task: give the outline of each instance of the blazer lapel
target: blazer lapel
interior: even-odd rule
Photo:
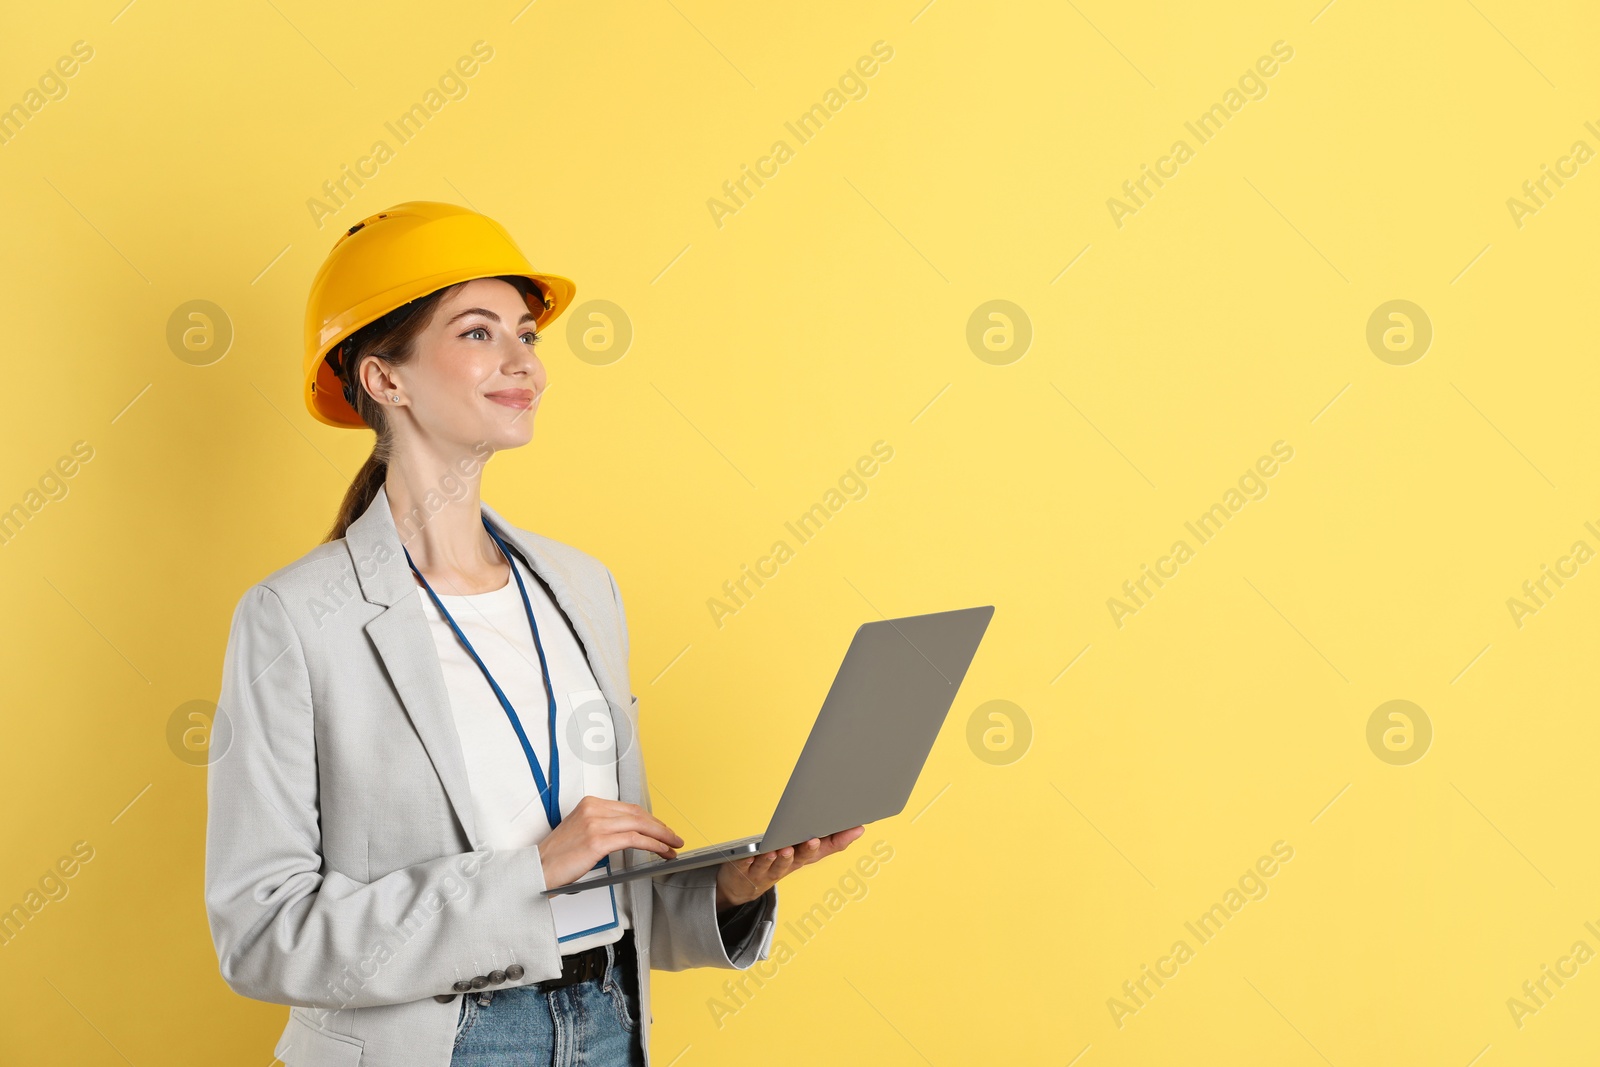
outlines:
[[[481,847],[476,828],[465,762],[432,634],[417,593],[418,587],[408,565],[384,488],[380,488],[367,510],[346,529],[346,541],[365,599],[387,608],[365,626],[413,726],[428,753],[465,834],[475,851]]]
[[[365,627],[434,766],[464,832],[475,850],[482,848],[473,817],[470,786],[462,750],[431,631],[417,593],[418,587],[407,563],[385,491],[381,486],[370,505],[346,530],[346,541],[364,598],[386,608]],[[601,637],[610,629],[597,624],[594,614],[610,606],[593,604],[576,589],[580,576],[570,574],[535,537],[527,537],[485,503],[482,509],[491,523],[549,588],[557,604],[571,624],[609,708],[619,751],[617,768],[620,799],[641,803],[642,759],[635,730],[627,712],[631,701],[619,648]]]

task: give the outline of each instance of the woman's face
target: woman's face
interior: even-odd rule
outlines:
[[[547,382],[545,368],[534,352],[534,319],[523,296],[509,283],[493,278],[469,281],[439,303],[429,324],[416,339],[413,358],[391,372],[399,383],[410,419],[425,438],[475,451],[483,443],[496,450],[519,447],[531,440],[534,415]]]

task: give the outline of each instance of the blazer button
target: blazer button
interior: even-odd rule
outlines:
[[[480,975],[475,977],[470,980],[470,988],[476,990],[480,990],[484,988],[489,984],[489,980],[487,976]]]
[[[471,981],[467,980],[459,980],[452,984],[452,989],[459,993],[467,992],[473,988]]]
[[[453,993],[449,994],[441,994],[435,995],[433,999],[442,1003],[451,1001],[456,998],[456,994]]]
[[[525,970],[522,965],[515,963],[506,968],[505,973],[506,978],[513,981],[519,980],[525,974]]]
[[[496,969],[490,972],[487,977],[490,984],[497,985],[506,981],[508,972]]]

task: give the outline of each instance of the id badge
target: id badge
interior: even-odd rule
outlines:
[[[609,885],[549,897],[558,943],[618,926],[620,921],[614,894],[614,886]],[[580,883],[588,879],[602,877],[610,872],[608,855],[576,881]]]

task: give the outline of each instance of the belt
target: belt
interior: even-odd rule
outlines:
[[[605,972],[607,960],[607,946],[601,945],[576,953],[563,956],[562,974],[558,977],[536,983],[542,992],[602,977]],[[630,929],[624,931],[622,937],[611,946],[619,966],[633,963],[633,946],[632,933]]]
[[[608,945],[601,945],[562,956],[562,973],[557,977],[533,983],[541,992],[545,992],[602,977],[606,969]],[[522,966],[513,964],[510,968],[456,983],[456,992],[461,993],[483,990],[488,986],[499,984],[509,978],[514,980],[524,973]],[[611,946],[619,967],[633,964],[635,960],[633,936],[631,928],[624,931],[621,938]],[[436,995],[434,999],[444,1002],[454,999],[455,993]]]

